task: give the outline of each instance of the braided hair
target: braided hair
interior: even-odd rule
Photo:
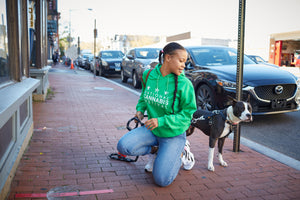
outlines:
[[[175,54],[175,50],[185,50],[185,48],[181,45],[175,42],[172,42],[168,44],[159,52],[159,64],[162,64],[163,60],[164,59],[166,54],[173,55]],[[176,98],[176,96],[178,88],[178,77],[175,73],[174,75],[175,81],[175,87],[173,100],[172,107],[172,114],[174,114],[174,106]]]

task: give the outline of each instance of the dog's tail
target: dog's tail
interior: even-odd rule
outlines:
[[[189,128],[188,128],[186,132],[186,136],[188,136],[192,135],[195,129],[195,127],[191,125],[190,126]]]

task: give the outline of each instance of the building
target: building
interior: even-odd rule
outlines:
[[[1,16],[0,27],[0,199],[5,199],[9,191],[11,182],[23,153],[27,146],[33,132],[33,116],[32,107],[33,97],[36,96],[38,100],[44,100],[49,86],[48,77],[48,72],[50,68],[47,63],[48,51],[47,19],[48,5],[49,1],[45,0],[0,0],[0,12]]]
[[[295,66],[296,60],[299,55],[300,55],[300,31],[292,31],[294,32],[290,32],[271,34],[270,37],[269,58],[269,62],[275,64],[279,66]]]

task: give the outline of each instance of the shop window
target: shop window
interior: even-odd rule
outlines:
[[[2,166],[2,163],[6,156],[5,157],[6,152],[10,152],[8,150],[11,145],[11,143],[13,139],[13,117],[11,117],[4,125],[4,126],[0,128],[0,166]]]
[[[6,15],[7,17],[6,4],[6,0],[0,0],[0,84],[10,80],[10,73],[8,65],[8,54],[7,35],[7,20]]]
[[[22,103],[24,104],[21,104],[20,109],[20,124],[21,128],[23,127],[27,120],[25,119],[28,119],[29,115],[29,103],[28,103],[29,101],[27,100]]]

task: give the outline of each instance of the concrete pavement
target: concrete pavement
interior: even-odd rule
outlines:
[[[16,199],[16,194],[32,194],[44,194],[48,192],[66,193],[73,191],[88,191],[82,196],[69,196],[64,199],[142,199],[171,200],[188,199],[272,199],[300,199],[300,171],[294,169],[261,154],[241,144],[241,152],[237,153],[232,152],[232,140],[227,139],[224,148],[224,159],[229,166],[224,168],[219,165],[215,156],[215,172],[209,172],[207,168],[208,146],[208,138],[198,130],[188,138],[191,143],[191,151],[195,154],[196,163],[192,171],[181,170],[178,176],[170,186],[162,188],[155,185],[151,174],[144,172],[145,158],[141,156],[136,163],[128,163],[109,159],[108,155],[116,152],[116,145],[119,138],[127,132],[125,127],[127,122],[135,113],[135,106],[138,100],[137,95],[99,77],[94,78],[92,74],[85,71],[77,70],[73,71],[63,66],[59,65],[53,68],[48,76],[53,94],[49,96],[47,102],[34,102],[33,106],[34,114],[34,133],[30,143],[21,160],[12,184],[9,199]],[[96,191],[112,189],[112,193],[96,194],[87,195]],[[29,197],[23,199],[46,199],[41,197],[37,198]]]

